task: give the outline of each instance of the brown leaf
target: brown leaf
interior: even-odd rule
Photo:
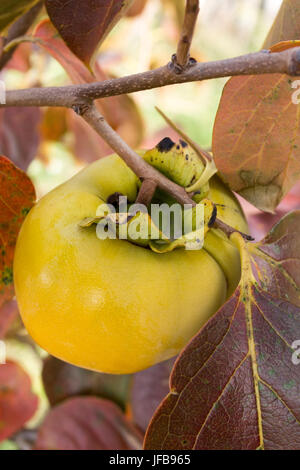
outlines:
[[[33,159],[36,155],[40,140],[40,135],[39,126],[42,114],[39,108],[12,107],[0,109],[0,154],[9,155],[10,159],[21,169],[26,170]]]
[[[294,90],[291,83],[297,78],[277,74],[267,75],[260,76],[234,77],[226,83],[215,122],[213,141],[213,149],[217,166],[232,189],[236,191],[257,207],[268,212],[274,212],[275,208],[300,177],[300,153],[299,124],[300,108],[291,101]],[[300,23],[300,12],[298,0],[284,0],[263,46],[277,52],[298,44],[295,40],[299,39]]]
[[[45,3],[49,17],[72,52],[85,63],[88,65],[95,51],[111,30],[120,19],[126,12],[133,2],[133,0],[86,0],[83,2],[80,0],[46,0]]]
[[[264,48],[268,48],[279,41],[283,41],[297,39],[299,38],[300,24],[300,17],[299,0],[283,0],[279,11],[268,34],[263,46]]]
[[[101,399],[94,397],[78,397],[69,399],[60,405],[52,408],[39,430],[36,446],[37,450],[110,450],[114,449],[121,450],[128,450],[139,449],[141,445],[141,437],[139,433],[131,423],[124,416],[118,406],[107,400]]]
[[[292,100],[292,95],[294,91],[292,87],[293,78],[276,74],[267,74],[262,76],[244,76],[231,78],[225,86],[215,121],[213,137],[213,151],[216,164],[224,180],[231,188],[260,209],[272,213],[283,197],[300,178],[300,107],[294,104]]]
[[[9,361],[8,363],[0,366],[0,441],[1,441],[7,438],[23,427],[23,426],[33,415],[37,408],[38,400],[37,396],[32,393],[30,378],[18,364]]]
[[[128,10],[126,14],[127,17],[134,17],[140,15],[143,11],[146,5],[147,1],[148,0],[134,0],[132,5]]]
[[[0,31],[1,31],[19,16],[26,12],[29,9],[36,3],[40,0],[1,0],[0,7]]]
[[[67,109],[59,107],[48,107],[44,113],[43,118],[41,125],[41,132],[43,140],[49,140],[58,141],[64,136],[68,129],[67,126]]]
[[[150,421],[153,414],[163,398],[168,393],[169,387],[169,377],[175,361],[175,358],[171,359],[155,365],[143,371],[134,374],[131,395],[130,406],[132,415],[134,422],[138,425],[141,430],[145,431]]]
[[[0,156],[0,308],[4,301],[11,299],[13,295],[13,275],[12,270],[14,251],[18,233],[25,217],[34,203],[36,197],[34,188],[31,181],[24,172],[15,166],[6,157]]]
[[[130,375],[117,375],[103,374],[80,368],[59,360],[50,356],[45,360],[42,374],[45,390],[50,403],[53,406],[73,396],[84,395],[93,395],[112,400],[124,409],[126,405],[129,392],[130,380]]]
[[[208,322],[183,351],[175,364],[171,377],[170,392],[156,413],[148,429],[145,441],[145,449],[223,449],[300,449],[300,367],[293,363],[294,341],[300,339],[300,281],[298,273],[300,260],[300,245],[297,241],[300,223],[300,210],[284,218],[264,241],[257,244],[246,244],[238,234],[233,236],[240,246],[242,261],[242,279],[234,294]],[[263,265],[271,265],[272,275],[267,282]],[[256,270],[257,258],[261,258],[260,267]],[[293,257],[294,267],[288,262]]]

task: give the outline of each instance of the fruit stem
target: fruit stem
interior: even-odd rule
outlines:
[[[149,164],[139,155],[132,149],[128,145],[112,128],[105,120],[94,104],[86,102],[79,106],[74,107],[74,111],[85,119],[91,126],[111,147],[124,161],[141,180],[152,180],[157,186],[172,196],[182,205],[187,204],[194,206],[197,204],[192,200],[183,187],[175,183]]]
[[[136,203],[143,204],[147,207],[151,202],[158,184],[154,180],[150,179],[146,179],[142,181],[142,182],[138,195],[136,199]]]

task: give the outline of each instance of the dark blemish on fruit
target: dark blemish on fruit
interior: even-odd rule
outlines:
[[[179,141],[182,147],[184,148],[188,146],[188,144],[184,141],[181,139]]]
[[[117,210],[119,207],[119,199],[121,196],[125,196],[122,193],[116,192],[112,194],[107,198],[107,203],[113,205]]]
[[[187,153],[185,156],[186,161],[187,160],[189,160],[189,155]]]
[[[160,141],[156,146],[157,149],[161,152],[167,152],[171,150],[175,144],[169,137],[166,137]]]
[[[215,223],[217,215],[217,208],[214,204],[214,206],[211,217],[208,223],[208,227],[210,227]]]

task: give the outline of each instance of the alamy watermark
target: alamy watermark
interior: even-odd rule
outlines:
[[[148,209],[145,205],[137,203],[129,206],[127,196],[120,196],[118,202],[117,210],[115,205],[104,203],[99,206],[96,212],[96,219],[98,219],[96,234],[99,239],[117,239],[137,241],[141,239],[157,240],[159,244],[184,238],[185,242],[185,249],[192,250],[197,250],[203,248],[204,238],[204,204],[198,204],[194,207],[190,204],[181,205],[177,203],[169,205],[167,203],[157,204],[152,203]]]
[[[292,349],[296,350],[295,351],[292,356],[292,361],[294,365],[300,365],[300,340],[295,340],[292,344]]]
[[[297,89],[293,92],[292,97],[292,103],[296,105],[300,104],[300,80],[294,80],[291,84],[291,86],[293,89]]]

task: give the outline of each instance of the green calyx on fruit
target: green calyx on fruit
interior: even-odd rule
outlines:
[[[176,248],[195,249],[202,249],[204,238],[216,217],[216,207],[211,200],[207,199],[210,190],[209,179],[214,175],[212,160],[205,165],[196,150],[184,140],[180,139],[178,143],[173,142],[170,138],[166,137],[159,142],[154,148],[147,151],[141,155],[144,160],[178,185],[182,186],[188,191],[195,190],[191,196],[196,205],[188,207],[178,204],[160,191],[156,191],[154,198],[155,204],[151,205],[150,215],[146,207],[141,207],[141,204],[132,204],[125,200],[121,205],[122,195],[118,193],[111,194],[106,202],[99,206],[95,217],[88,217],[82,220],[79,225],[84,228],[97,223],[97,235],[101,238],[108,236],[128,241],[143,247],[148,248],[157,253],[166,253]]]

